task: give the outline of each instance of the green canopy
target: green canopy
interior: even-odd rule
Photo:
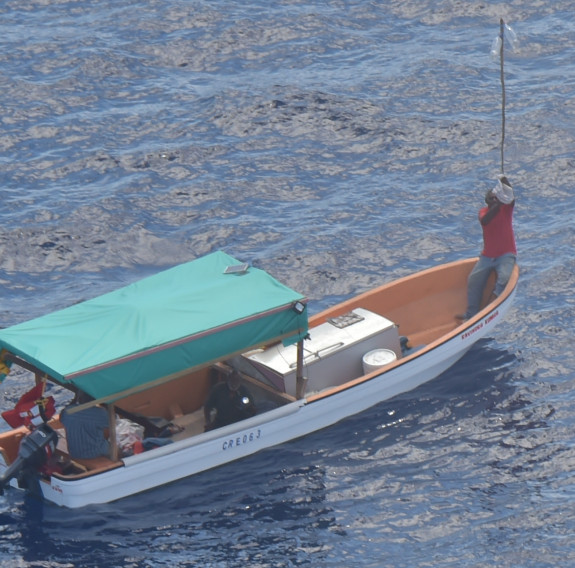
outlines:
[[[300,313],[293,307],[298,301],[305,304],[304,297],[285,286],[262,270],[251,267],[235,273],[226,273],[226,268],[240,264],[237,260],[222,252],[216,252],[191,262],[174,267],[115,291],[0,331],[0,347],[30,363],[62,384],[72,383],[95,398],[113,399],[128,391],[143,390],[149,384],[191,368],[196,368],[277,339],[296,342],[307,334],[307,308]]]

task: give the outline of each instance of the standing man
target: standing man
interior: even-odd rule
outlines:
[[[479,311],[485,285],[492,270],[496,271],[496,281],[493,294],[497,296],[502,292],[511,276],[516,260],[517,253],[512,220],[515,198],[511,184],[504,175],[500,175],[497,184],[493,189],[488,191],[485,197],[486,206],[479,210],[479,220],[482,228],[484,247],[479,259],[468,278],[468,304],[466,313],[456,318],[466,320],[473,316]]]

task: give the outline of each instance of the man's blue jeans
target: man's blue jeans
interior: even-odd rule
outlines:
[[[497,278],[494,290],[494,294],[497,296],[502,292],[510,278],[516,261],[516,255],[512,254],[506,254],[496,258],[492,258],[481,255],[468,278],[468,307],[465,316],[468,318],[473,316],[479,311],[484,289],[487,283],[491,271],[495,270]]]

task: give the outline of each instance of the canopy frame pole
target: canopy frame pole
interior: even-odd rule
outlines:
[[[303,374],[303,368],[304,350],[303,339],[297,342],[297,352],[296,375],[296,398],[299,399],[303,398],[305,396],[307,385],[307,378]]]
[[[108,416],[109,422],[109,432],[108,439],[110,447],[110,458],[113,462],[118,460],[118,451],[116,431],[116,418],[115,405],[112,403],[107,405]]]
[[[504,64],[504,53],[505,31],[505,22],[501,17],[500,22],[500,78],[502,95],[501,106],[501,146],[500,150],[501,164],[501,174],[504,175],[504,156],[505,134],[505,118],[506,96],[505,87]]]

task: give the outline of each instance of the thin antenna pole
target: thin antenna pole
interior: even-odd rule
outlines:
[[[502,93],[502,124],[501,147],[501,174],[504,174],[504,152],[505,130],[505,106],[506,102],[504,72],[504,35],[505,25],[503,19],[500,19],[500,74]]]

